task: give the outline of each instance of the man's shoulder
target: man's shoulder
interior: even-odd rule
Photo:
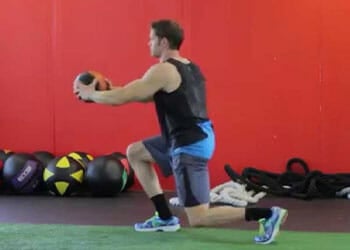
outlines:
[[[156,63],[151,66],[150,66],[149,70],[154,71],[156,71],[161,72],[165,70],[172,70],[176,67],[174,65],[166,61],[164,62],[162,62]]]
[[[148,73],[149,73],[153,75],[168,77],[174,74],[174,73],[177,74],[178,72],[176,66],[168,62],[161,62],[159,63],[154,64],[149,68]]]

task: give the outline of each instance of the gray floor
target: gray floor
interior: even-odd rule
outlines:
[[[130,191],[111,198],[75,197],[70,197],[64,198],[45,195],[41,196],[27,196],[5,195],[0,195],[0,223],[33,223],[56,224],[74,224],[97,225],[131,225],[136,222],[141,221],[153,214],[153,208],[151,203],[146,197],[143,192],[135,192]],[[268,207],[274,205],[283,206],[289,210],[289,217],[283,228],[285,230],[318,231],[350,232],[350,200],[342,199],[334,199],[306,201],[288,198],[264,197],[256,206]],[[242,221],[223,226],[226,227],[233,227],[241,229],[257,229],[256,223],[252,222],[249,223]],[[175,208],[174,207],[173,212],[181,218],[183,227],[188,225],[182,208]],[[168,198],[172,197],[173,193],[166,193]]]

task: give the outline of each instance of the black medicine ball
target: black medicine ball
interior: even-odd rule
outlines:
[[[116,158],[112,156],[100,156],[92,160],[88,165],[85,176],[85,180],[90,192],[96,196],[112,196],[116,195],[122,191],[126,184],[127,180],[127,173],[124,167],[120,161]]]
[[[25,153],[16,153],[9,156],[4,165],[3,172],[4,181],[6,186],[10,188],[17,193],[22,193],[22,194],[34,192],[38,188],[40,184],[42,179],[43,169],[41,162],[36,159],[33,155]]]

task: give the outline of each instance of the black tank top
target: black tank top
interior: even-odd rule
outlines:
[[[169,147],[176,148],[180,146],[188,145],[203,139],[207,137],[207,136],[197,124],[201,122],[208,121],[206,102],[205,79],[198,66],[191,62],[187,64],[181,62],[171,58],[166,62],[173,64],[177,69],[181,77],[181,83],[177,89],[169,93],[162,91],[155,92],[154,98],[159,124],[161,129],[162,135],[166,140]]]

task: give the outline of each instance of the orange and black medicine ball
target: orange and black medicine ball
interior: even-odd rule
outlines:
[[[96,78],[97,80],[97,84],[95,90],[110,90],[111,88],[111,84],[102,74],[95,71],[87,71],[82,73],[81,73],[77,76],[76,80],[78,80],[86,85],[88,85],[92,83]]]

